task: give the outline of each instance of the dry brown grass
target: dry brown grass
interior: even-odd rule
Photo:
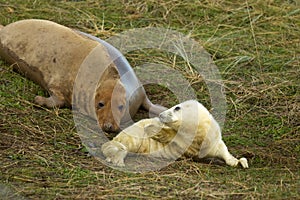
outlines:
[[[0,199],[121,199],[291,199],[299,198],[299,138],[300,100],[299,90],[300,42],[299,38],[300,10],[298,1],[184,1],[163,0],[159,1],[97,1],[93,0],[81,1],[54,1],[8,0],[0,3],[0,23],[5,25],[21,19],[34,18],[48,19],[92,34],[102,38],[107,38],[128,29],[146,27],[158,27],[171,28],[187,34],[204,46],[211,54],[222,75],[226,92],[228,110],[224,130],[224,139],[233,154],[247,157],[250,162],[250,169],[231,168],[217,162],[194,162],[190,160],[180,160],[158,171],[137,174],[127,173],[111,169],[89,155],[83,146],[74,126],[71,110],[65,109],[50,110],[33,105],[32,100],[36,94],[44,94],[40,87],[13,72],[8,65],[0,61],[0,181]],[[181,59],[168,54],[149,50],[132,52],[126,56],[133,66],[149,61],[156,61],[181,70],[197,92],[197,99],[210,107],[210,101],[206,86],[201,76],[195,76]],[[146,87],[147,92],[153,101],[168,106],[174,105],[177,101],[166,88],[151,85]],[[147,113],[141,112],[136,119],[146,117]]]

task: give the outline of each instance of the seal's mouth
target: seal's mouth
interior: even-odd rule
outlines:
[[[105,122],[107,123],[99,124],[100,127],[103,131],[112,135],[115,135],[120,132],[120,127],[117,125],[113,124],[109,122]]]

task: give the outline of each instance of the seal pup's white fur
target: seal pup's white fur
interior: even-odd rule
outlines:
[[[174,159],[179,158],[182,154],[184,157],[211,158],[219,158],[224,160],[227,165],[236,166],[240,163],[243,168],[248,168],[248,162],[246,158],[237,159],[231,155],[222,139],[219,125],[206,108],[200,103],[194,100],[189,100],[175,106],[161,113],[158,118],[146,119],[140,121],[125,129],[114,138],[113,140],[103,144],[101,149],[107,161],[117,166],[124,166],[124,160],[128,152],[148,154],[167,159]]]

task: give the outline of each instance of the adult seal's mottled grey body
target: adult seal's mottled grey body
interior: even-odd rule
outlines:
[[[111,132],[115,132],[119,130],[121,122],[130,120],[142,105],[146,110],[151,110],[155,115],[166,109],[158,105],[153,105],[147,97],[144,89],[138,80],[133,70],[127,61],[121,53],[109,44],[97,38],[85,33],[79,32],[50,21],[30,19],[16,22],[0,28],[0,56],[13,66],[14,69],[40,85],[49,92],[50,96],[47,98],[39,96],[35,96],[35,102],[40,105],[50,107],[59,107],[66,106],[70,107],[74,102],[73,89],[75,81],[81,83],[76,85],[75,89],[78,90],[76,100],[79,99],[80,105],[84,106],[85,113],[91,114],[91,110],[95,110],[98,122],[100,126],[104,131]],[[85,76],[78,78],[80,69]],[[93,82],[91,77],[97,76],[97,82]],[[83,82],[93,83],[94,85],[88,84],[84,84]]]

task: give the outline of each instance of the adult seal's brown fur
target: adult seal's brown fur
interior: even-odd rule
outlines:
[[[117,132],[120,128],[120,124],[129,120],[137,111],[141,106],[155,114],[158,114],[167,108],[157,105],[153,105],[147,97],[144,89],[138,80],[133,70],[127,61],[121,53],[109,44],[104,41],[85,33],[79,32],[50,21],[30,19],[31,20],[22,20],[0,28],[0,56],[13,66],[15,70],[29,78],[40,85],[49,92],[50,97],[46,98],[41,96],[36,96],[35,101],[38,105],[49,107],[55,107],[72,106],[73,100],[73,87],[78,73],[82,65],[85,65],[84,71],[85,77],[81,78],[78,82],[84,79],[86,83],[92,78],[88,75],[95,76],[94,68],[96,69],[98,78],[96,85],[82,84],[77,84],[75,89],[79,90],[78,94],[84,107],[85,113],[91,114],[91,110],[95,110],[98,122],[101,128],[107,132]],[[93,96],[91,99],[87,94],[92,91]]]

